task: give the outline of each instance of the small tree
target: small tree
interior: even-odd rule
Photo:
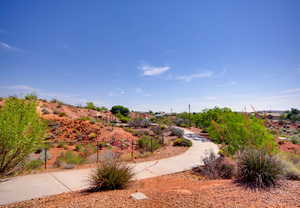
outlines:
[[[26,97],[23,97],[27,100],[37,100],[38,98],[36,94],[35,93],[31,93],[24,96]]]
[[[42,142],[42,138],[45,134],[46,126],[41,120],[38,115],[36,111],[36,102],[32,100],[26,100],[15,98],[8,98],[5,103],[4,107],[0,111],[0,176],[4,176],[12,174],[15,171],[22,168],[22,164],[25,160],[27,156],[31,153],[35,151],[40,147]]]
[[[113,106],[111,109],[111,111],[113,114],[117,114],[119,113],[123,115],[124,116],[128,116],[130,111],[129,110],[129,109],[125,107],[120,105],[115,105],[117,106]]]
[[[91,110],[95,110],[96,108],[96,107],[93,102],[87,102],[86,105],[85,109],[86,108]]]

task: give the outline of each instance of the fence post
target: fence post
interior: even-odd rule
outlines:
[[[96,146],[97,154],[97,164],[99,161],[99,145],[98,140],[96,145],[98,146]]]
[[[151,151],[153,154],[153,147],[152,144],[153,146],[152,139],[153,139],[152,136],[150,141],[151,145]]]
[[[132,137],[132,146],[131,150],[132,148],[131,155],[132,161],[134,158],[134,153],[133,155],[134,147],[134,142]]]
[[[47,148],[44,148],[44,163],[45,167],[44,165],[45,169],[47,169]]]

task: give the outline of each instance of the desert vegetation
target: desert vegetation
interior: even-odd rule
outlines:
[[[25,165],[26,159],[29,155],[31,153],[35,151],[42,146],[42,140],[44,136],[46,131],[46,127],[45,123],[41,120],[36,111],[36,103],[34,99],[19,99],[14,97],[6,99],[5,104],[0,110],[0,175],[3,176],[11,175],[12,174],[23,169]]]

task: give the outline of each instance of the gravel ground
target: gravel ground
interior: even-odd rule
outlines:
[[[189,171],[186,172],[148,179],[133,182],[126,190],[110,191],[95,193],[75,192],[57,195],[49,197],[21,202],[5,206],[10,208],[15,207],[29,208],[36,207],[76,207],[80,208],[91,207],[147,207],[151,208],[170,207],[211,207],[216,208],[227,207],[241,208],[258,207],[260,208],[265,207],[279,208],[286,207],[300,207],[300,181],[282,181],[280,187],[275,188],[268,191],[258,191],[247,189],[234,183],[232,180],[205,180],[199,176],[195,175]],[[150,199],[137,201],[130,198],[130,194],[137,191],[142,192],[147,195]]]

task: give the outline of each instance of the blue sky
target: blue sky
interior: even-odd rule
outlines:
[[[251,109],[251,105],[256,109],[288,109],[292,107],[300,108],[300,0],[251,0],[201,1],[161,0],[89,1],[54,1],[17,1],[1,1],[0,14],[0,96],[19,95],[34,91],[41,97],[50,99],[54,97],[73,104],[81,104],[91,100],[100,106],[125,105],[136,110],[186,111],[189,103],[192,107],[192,112],[215,106],[228,106],[236,110]]]

